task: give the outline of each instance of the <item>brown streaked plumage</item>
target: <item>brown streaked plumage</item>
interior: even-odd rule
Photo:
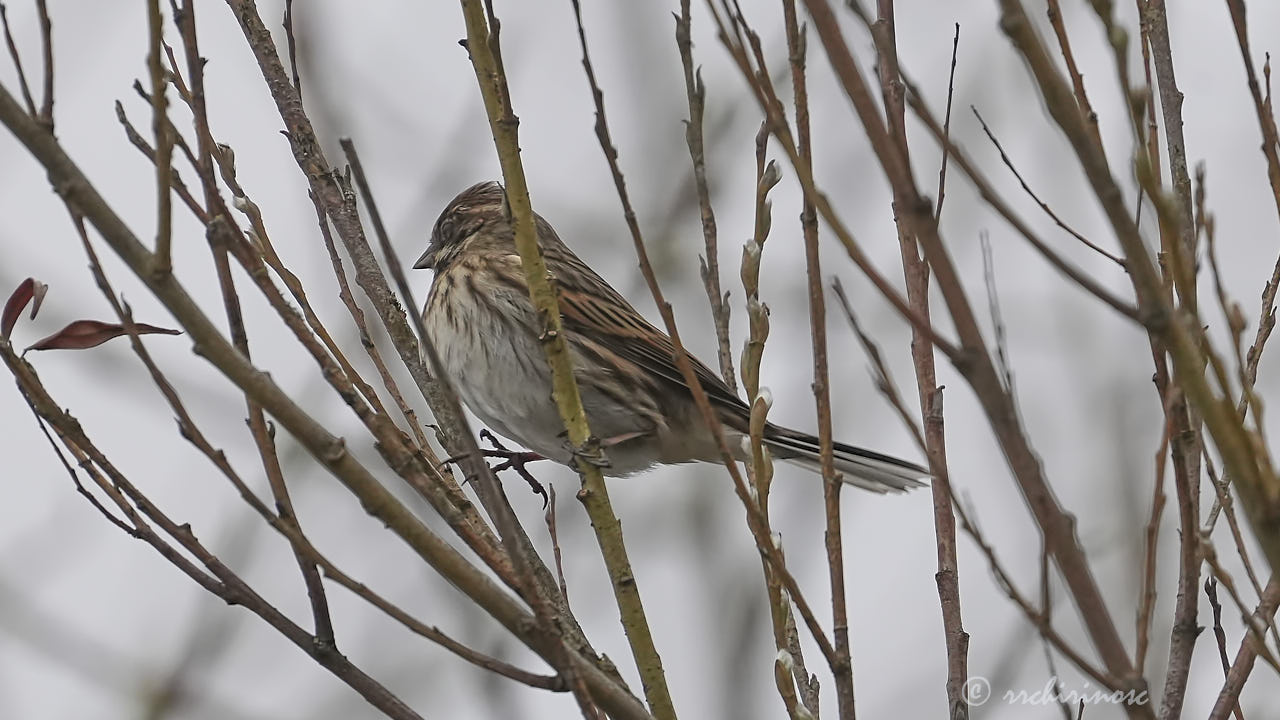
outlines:
[[[485,182],[466,189],[455,198],[437,219],[427,249],[414,266],[436,271],[423,316],[428,334],[467,407],[493,430],[552,460],[568,464],[570,453],[551,391],[551,378],[538,337],[540,325],[530,301],[499,183]],[[717,449],[674,362],[670,337],[646,321],[625,299],[569,250],[542,216],[534,216],[547,267],[557,280],[564,327],[590,428],[603,441],[610,464],[605,474],[626,475],[660,464],[719,460]],[[872,451],[835,443],[835,464],[847,482],[876,492],[899,491],[922,485],[929,472],[916,465]],[[745,459],[742,439],[747,429],[749,408],[706,366],[691,357],[698,378],[730,436],[730,447]],[[819,471],[819,451],[816,437],[770,424],[764,436],[775,457]]]

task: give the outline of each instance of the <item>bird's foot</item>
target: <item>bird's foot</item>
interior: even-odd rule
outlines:
[[[493,447],[489,449],[481,449],[482,456],[490,458],[500,458],[504,461],[489,467],[495,473],[510,469],[514,470],[523,479],[528,483],[532,491],[543,498],[545,508],[549,502],[549,496],[544,486],[527,470],[526,465],[529,463],[548,459],[539,454],[531,451],[514,451],[509,449],[504,445],[487,429],[481,429],[480,434],[481,439],[488,441]]]

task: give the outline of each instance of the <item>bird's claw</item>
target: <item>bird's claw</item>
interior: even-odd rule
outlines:
[[[486,457],[495,458],[501,458],[505,461],[489,467],[491,471],[496,473],[509,469],[515,470],[518,475],[527,482],[533,492],[542,497],[544,510],[549,502],[549,496],[545,487],[525,468],[528,463],[547,459],[543,455],[530,451],[516,451],[510,450],[504,445],[487,429],[482,429],[479,436],[493,445],[493,449],[481,449],[481,453]]]
[[[604,451],[604,447],[606,443],[602,443],[600,439],[592,434],[581,446],[577,447],[566,441],[566,446],[571,456],[570,467],[576,471],[581,472],[580,462],[598,468],[607,468],[611,465]]]

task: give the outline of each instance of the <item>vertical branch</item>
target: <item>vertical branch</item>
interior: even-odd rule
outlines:
[[[929,338],[917,328],[913,328],[911,347],[921,413],[923,417],[925,449],[936,481],[931,483],[938,568],[935,577],[943,619],[944,637],[948,661],[947,693],[949,716],[954,720],[968,717],[969,709],[966,697],[968,634],[963,630],[956,552],[956,531],[946,454],[942,389],[937,384],[934,348]],[[878,18],[871,28],[878,52],[880,81],[891,139],[905,162],[909,163],[909,151],[906,134],[903,89],[896,47],[896,31],[893,0],[877,0]],[[908,300],[913,310],[927,323],[931,322],[929,295],[930,274],[928,265],[919,253],[917,239],[909,224],[898,217],[897,208],[907,199],[895,189],[894,203],[900,250]],[[958,25],[950,68],[953,76],[958,48]],[[953,92],[949,85],[947,105],[950,109]],[[940,206],[933,221],[940,219]]]
[[[52,25],[47,6],[46,0],[36,0],[37,13],[39,18],[43,64],[43,91],[41,108],[37,120],[46,130],[52,134],[54,127],[53,109],[54,103],[54,67],[52,43]]]
[[[24,68],[14,40],[8,20],[7,9],[3,2],[0,2],[0,25],[10,57],[14,65],[19,89],[24,101],[28,113],[34,118],[38,118],[38,114]]]
[[[519,151],[518,120],[511,106],[508,87],[498,44],[499,25],[491,10],[487,18],[480,0],[461,0],[467,31],[467,48],[472,61],[503,172],[515,239],[533,305],[541,316],[543,331],[540,336],[553,377],[553,396],[569,437],[582,485],[578,495],[590,517],[612,584],[623,624],[651,711],[660,720],[676,718],[659,655],[655,646],[625,548],[621,526],[611,506],[601,470],[602,452],[599,439],[590,433],[563,333],[555,286],[543,260],[534,225],[534,218]]]
[[[833,670],[839,717],[843,720],[852,720],[856,714],[844,571],[840,498],[843,484],[834,467],[831,422],[831,404],[827,355],[826,316],[818,241],[817,215],[812,197],[805,193],[800,218],[804,243],[813,361],[813,390],[817,418],[826,528],[824,534],[832,598],[833,636],[837,664]],[[806,29],[798,26],[794,0],[783,0],[789,60],[794,91],[795,119],[798,156],[804,174],[812,174],[813,153],[810,134],[806,70]]]
[[[1090,136],[1098,148],[1103,147],[1099,129],[1098,117],[1088,99],[1084,84],[1083,77],[1079,71],[1073,54],[1058,0],[1047,0],[1046,12],[1056,37],[1071,80],[1077,106],[1088,128]]]
[[[1209,720],[1223,720],[1236,708],[1239,695],[1252,670],[1258,655],[1261,642],[1252,632],[1246,632],[1242,638],[1237,654],[1228,671],[1224,685],[1209,716]],[[1262,626],[1273,616],[1280,605],[1280,576],[1273,575],[1264,589],[1257,608],[1247,621],[1251,626]]]
[[[746,465],[755,495],[755,503],[769,532],[769,497],[774,468],[769,450],[764,446],[763,437],[767,416],[773,400],[760,389],[760,369],[764,348],[770,329],[768,306],[759,300],[759,281],[763,248],[771,227],[771,204],[767,194],[781,181],[777,166],[772,161],[766,162],[767,128],[763,123],[755,139],[756,183],[754,197],[754,236],[744,245],[740,271],[749,322],[749,334],[742,351],[740,370],[750,406],[748,433],[751,460]],[[797,642],[793,646],[791,639],[795,628],[788,597],[782,590],[780,579],[767,560],[761,557],[770,613],[771,627],[778,656],[774,664],[775,683],[789,718],[799,720],[802,708],[817,716],[816,693],[806,692],[803,702],[797,697],[796,684],[798,680],[803,691],[810,689],[809,680]]]
[[[169,130],[167,88],[167,83],[162,59],[163,21],[159,0],[148,0],[149,49],[147,61],[151,84],[152,126],[156,142],[155,162],[157,190],[157,238],[152,271],[162,275],[171,272],[172,200],[172,165],[173,137]]]
[[[680,13],[676,18],[676,40],[681,60],[690,116],[686,124],[686,139],[692,162],[695,186],[698,198],[706,253],[705,258],[700,258],[700,271],[709,300],[717,339],[717,351],[721,375],[729,387],[736,388],[737,382],[734,371],[729,333],[730,307],[727,302],[728,293],[722,293],[720,280],[716,221],[711,203],[707,180],[703,128],[706,89],[699,69],[695,69],[692,56],[690,0],[681,0]]]

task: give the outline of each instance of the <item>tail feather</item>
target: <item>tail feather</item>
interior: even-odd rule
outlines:
[[[844,482],[876,493],[901,492],[926,485],[924,481],[931,477],[930,472],[921,466],[873,451],[835,442],[833,446],[833,457],[835,469],[843,475]],[[821,473],[821,456],[818,440],[814,436],[775,426],[767,430],[765,442],[779,459],[791,462],[817,473]]]

